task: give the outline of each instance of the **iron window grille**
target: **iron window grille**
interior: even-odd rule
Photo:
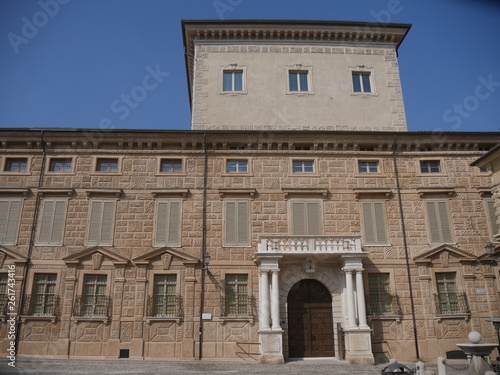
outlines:
[[[399,301],[399,296],[386,293],[382,293],[378,295],[374,294],[368,295],[368,315],[373,317],[380,316],[387,316],[402,315],[401,307]]]
[[[6,315],[7,309],[7,304],[8,300],[7,295],[3,294],[4,295],[0,295],[0,315],[2,316]]]
[[[470,314],[470,311],[466,295],[465,293],[450,292],[446,293],[434,293],[435,306],[437,314],[442,315],[456,315]]]
[[[163,317],[168,318],[170,317],[175,318],[183,316],[183,296],[148,296],[147,301],[146,316],[151,317]]]
[[[111,297],[107,296],[99,295],[95,296],[85,295],[77,295],[75,299],[73,310],[73,316],[82,317],[111,317]]]
[[[60,316],[60,297],[52,294],[48,295],[38,294],[32,294],[30,295],[26,295],[24,299],[23,309],[22,315],[33,316]]]
[[[255,316],[254,309],[255,301],[253,296],[245,294],[238,294],[229,296],[222,295],[220,300],[221,310],[221,317],[227,318],[234,317],[244,317],[246,318]]]

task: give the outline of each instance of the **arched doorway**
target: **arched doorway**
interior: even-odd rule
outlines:
[[[301,280],[290,289],[287,300],[288,306],[288,329],[289,357],[293,358],[312,357],[321,357],[334,356],[334,341],[332,307],[332,299],[329,291],[324,285],[315,280]]]

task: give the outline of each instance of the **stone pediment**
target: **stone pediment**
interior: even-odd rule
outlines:
[[[104,259],[104,258],[108,258],[115,266],[120,265],[126,265],[129,261],[129,260],[103,247],[99,246],[95,246],[84,250],[80,252],[71,255],[62,259],[68,265],[72,264],[77,265],[84,259],[91,256],[94,264],[94,269],[99,269]]]
[[[201,261],[196,258],[177,250],[167,247],[156,249],[133,259],[133,262],[138,265],[146,265],[150,262],[156,258],[160,258],[164,265],[164,269],[168,269],[172,260],[174,257],[178,259],[185,265],[193,265],[197,264]]]
[[[0,269],[3,265],[5,260],[10,258],[11,259],[16,263],[23,263],[27,262],[27,258],[25,256],[18,253],[4,246],[0,245]]]
[[[444,244],[436,247],[414,258],[414,261],[418,264],[441,262],[443,267],[447,267],[450,261],[467,262],[472,262],[476,260],[476,257],[470,253],[448,244]]]

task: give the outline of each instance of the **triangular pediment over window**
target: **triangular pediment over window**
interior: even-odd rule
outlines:
[[[15,262],[13,263],[23,263],[27,262],[27,258],[24,256],[4,246],[0,245],[0,268],[2,267],[6,259],[7,260],[11,260]]]
[[[129,261],[129,260],[103,247],[99,246],[88,248],[80,252],[71,255],[62,259],[67,264],[79,264],[83,260],[91,256],[93,261],[95,263],[97,262],[102,263],[103,258],[107,258],[115,265],[126,265]]]
[[[446,267],[449,262],[472,262],[476,260],[476,257],[472,254],[468,252],[448,244],[444,244],[436,247],[414,258],[414,260],[417,264],[434,263],[440,262]]]
[[[136,264],[147,264],[156,258],[162,259],[162,261],[170,263],[173,257],[177,258],[185,265],[191,264],[192,265],[201,262],[196,258],[177,250],[167,247],[161,247],[163,248],[156,249],[138,257],[134,258],[133,261]]]

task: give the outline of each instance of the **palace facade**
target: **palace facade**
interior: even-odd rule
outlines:
[[[490,169],[471,164],[500,142],[500,133],[407,132],[396,52],[411,26],[402,24],[302,21],[182,21],[192,118],[192,130],[2,129],[0,135],[0,279],[1,350],[8,351],[9,318],[16,316],[18,355],[60,358],[213,359],[255,360],[275,364],[294,357],[338,357],[354,363],[384,362],[390,358],[434,360],[452,350],[472,330],[479,330],[487,341],[496,341],[493,325],[485,320],[500,315],[500,278],[497,249],[485,253],[485,247],[498,232]]]

